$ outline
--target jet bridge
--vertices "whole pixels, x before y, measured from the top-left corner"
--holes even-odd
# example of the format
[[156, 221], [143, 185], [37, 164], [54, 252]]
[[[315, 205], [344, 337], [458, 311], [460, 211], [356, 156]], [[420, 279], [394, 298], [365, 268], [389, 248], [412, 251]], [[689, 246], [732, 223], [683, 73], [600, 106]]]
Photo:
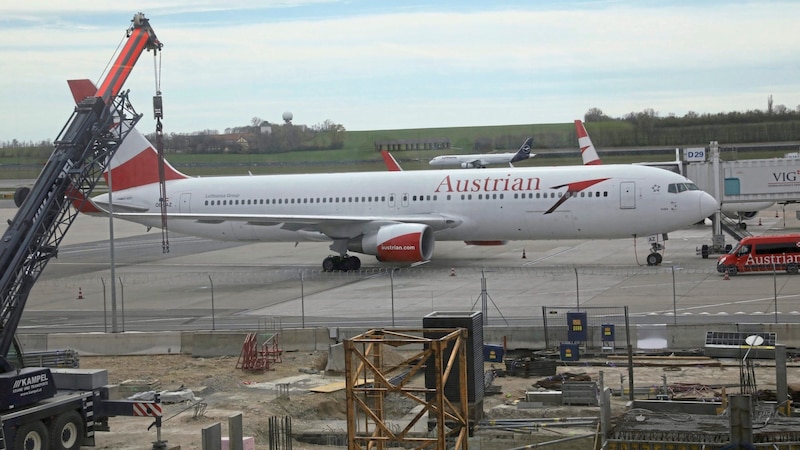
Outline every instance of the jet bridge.
[[[719, 157], [719, 144], [712, 140], [707, 153], [704, 148], [684, 149], [685, 172], [687, 177], [696, 183], [699, 187], [712, 195], [722, 204], [732, 204], [741, 205], [742, 211], [748, 211], [747, 206], [752, 204], [753, 212], [763, 208], [765, 204], [778, 203], [783, 204], [800, 202], [800, 158], [782, 158], [721, 161]], [[745, 226], [737, 226], [718, 212], [713, 218], [714, 226], [712, 245], [701, 255], [706, 258], [709, 253], [724, 253], [725, 247], [723, 230], [739, 241], [746, 235]]]

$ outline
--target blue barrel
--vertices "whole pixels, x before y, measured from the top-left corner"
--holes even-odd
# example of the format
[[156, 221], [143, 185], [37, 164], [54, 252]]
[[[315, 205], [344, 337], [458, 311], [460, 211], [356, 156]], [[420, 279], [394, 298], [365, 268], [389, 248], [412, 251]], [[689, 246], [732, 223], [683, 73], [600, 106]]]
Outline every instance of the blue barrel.
[[579, 344], [575, 343], [560, 343], [560, 357], [562, 361], [579, 361]]
[[485, 362], [502, 362], [504, 358], [504, 350], [502, 346], [498, 345], [484, 344], [483, 350], [484, 350], [483, 356]]

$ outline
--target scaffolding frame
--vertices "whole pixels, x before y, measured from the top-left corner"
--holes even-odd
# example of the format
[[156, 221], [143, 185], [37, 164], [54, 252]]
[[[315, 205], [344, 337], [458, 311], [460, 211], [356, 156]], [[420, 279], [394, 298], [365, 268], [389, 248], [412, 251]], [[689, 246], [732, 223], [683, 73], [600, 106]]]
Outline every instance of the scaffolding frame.
[[[347, 413], [348, 450], [374, 449], [383, 450], [389, 443], [413, 445], [415, 449], [431, 448], [446, 450], [448, 441], [453, 444], [452, 448], [458, 450], [468, 448], [467, 340], [468, 330], [464, 328], [427, 328], [423, 329], [371, 330], [344, 341]], [[385, 397], [390, 394], [399, 394], [423, 406], [405, 427], [392, 426], [385, 415]], [[394, 348], [412, 346], [422, 348], [398, 363], [384, 365], [384, 348], [388, 345]], [[412, 378], [423, 373], [431, 362], [435, 367], [434, 387], [430, 388], [411, 385]], [[459, 399], [449, 399], [444, 395], [446, 381], [452, 376], [459, 376]], [[428, 432], [435, 430], [434, 436], [412, 436], [411, 431], [427, 414], [428, 420]], [[426, 333], [444, 334], [439, 338], [425, 338]], [[356, 429], [362, 419], [363, 431]], [[448, 357], [446, 351], [451, 350]]]

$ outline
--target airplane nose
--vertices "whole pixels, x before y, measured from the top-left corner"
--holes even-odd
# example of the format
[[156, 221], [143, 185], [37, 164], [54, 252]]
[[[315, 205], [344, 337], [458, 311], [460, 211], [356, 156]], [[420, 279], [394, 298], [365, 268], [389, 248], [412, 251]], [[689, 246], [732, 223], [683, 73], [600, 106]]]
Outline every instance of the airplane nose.
[[719, 209], [719, 205], [715, 198], [706, 192], [702, 192], [699, 201], [699, 209], [702, 216], [704, 218], [708, 217], [715, 213]]

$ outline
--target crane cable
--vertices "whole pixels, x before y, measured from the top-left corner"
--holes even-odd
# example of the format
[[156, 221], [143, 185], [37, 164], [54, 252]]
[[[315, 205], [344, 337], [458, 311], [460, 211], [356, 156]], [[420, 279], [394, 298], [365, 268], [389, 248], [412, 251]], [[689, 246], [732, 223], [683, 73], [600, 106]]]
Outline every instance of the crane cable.
[[163, 140], [163, 126], [161, 120], [163, 116], [163, 106], [160, 87], [161, 75], [161, 59], [160, 52], [154, 51], [154, 65], [156, 94], [153, 99], [154, 115], [156, 122], [156, 148], [158, 156], [158, 165], [160, 196], [159, 201], [161, 214], [162, 248], [162, 253], [169, 253], [169, 242], [167, 220], [167, 208], [169, 201], [166, 190], [164, 149]]

